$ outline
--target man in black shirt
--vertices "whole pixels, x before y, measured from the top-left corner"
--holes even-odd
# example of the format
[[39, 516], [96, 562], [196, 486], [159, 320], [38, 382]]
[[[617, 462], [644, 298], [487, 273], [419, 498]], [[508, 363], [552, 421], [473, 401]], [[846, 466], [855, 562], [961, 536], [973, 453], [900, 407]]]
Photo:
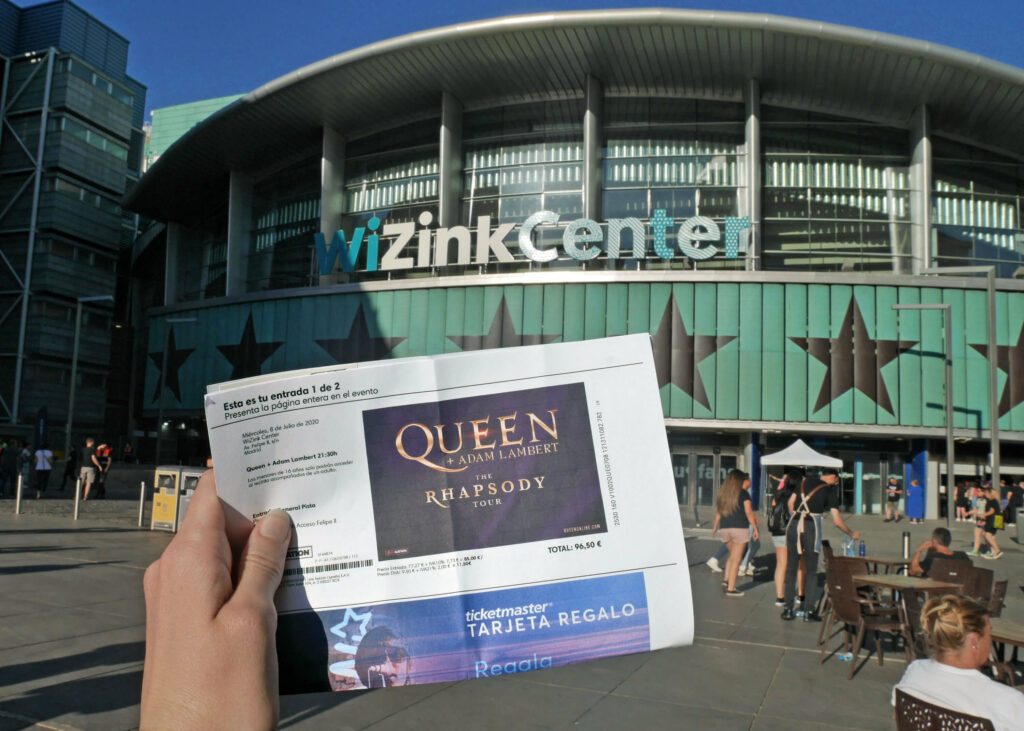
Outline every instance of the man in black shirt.
[[84, 487], [83, 496], [83, 501], [88, 499], [91, 487], [95, 483], [98, 473], [102, 467], [97, 459], [96, 454], [95, 442], [93, 438], [89, 437], [86, 441], [82, 454], [82, 465], [80, 475], [81, 480]]
[[931, 539], [922, 543], [918, 548], [913, 557], [909, 569], [910, 576], [927, 576], [934, 558], [946, 558], [970, 560], [966, 553], [962, 551], [954, 551], [949, 548], [951, 541], [951, 533], [947, 528], [939, 527], [934, 530]]
[[848, 529], [839, 511], [840, 501], [837, 470], [828, 468], [822, 471], [820, 484], [808, 492], [804, 486], [790, 498], [789, 508], [793, 515], [787, 530], [787, 552], [788, 556], [784, 595], [785, 607], [781, 615], [782, 620], [792, 620], [796, 616], [794, 605], [798, 569], [801, 555], [805, 558], [806, 574], [806, 595], [804, 621], [821, 621], [816, 609], [818, 585], [817, 574], [818, 557], [821, 551], [821, 516], [827, 510], [831, 512], [834, 523], [842, 532], [855, 539], [860, 538], [860, 532]]

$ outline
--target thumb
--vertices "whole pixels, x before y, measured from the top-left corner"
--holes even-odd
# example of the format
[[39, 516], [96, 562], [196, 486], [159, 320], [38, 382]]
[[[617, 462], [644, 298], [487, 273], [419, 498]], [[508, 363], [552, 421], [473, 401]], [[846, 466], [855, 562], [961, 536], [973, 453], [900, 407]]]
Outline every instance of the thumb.
[[272, 604], [274, 594], [282, 579], [286, 554], [292, 533], [290, 516], [282, 510], [273, 510], [262, 518], [252, 530], [240, 558], [237, 587], [233, 598], [246, 602]]

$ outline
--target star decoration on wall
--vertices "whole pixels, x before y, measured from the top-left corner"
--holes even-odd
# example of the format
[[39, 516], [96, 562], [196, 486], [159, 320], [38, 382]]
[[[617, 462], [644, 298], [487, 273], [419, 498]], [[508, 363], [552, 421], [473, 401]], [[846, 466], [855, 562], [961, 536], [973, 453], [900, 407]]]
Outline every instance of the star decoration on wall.
[[[1024, 323], [1022, 323], [1015, 345], [997, 345], [997, 367], [1008, 376], [1003, 386], [998, 406], [998, 417], [1004, 416], [1019, 405], [1024, 402], [1024, 378], [1020, 377], [1015, 378], [1011, 376], [1011, 367], [1016, 368], [1018, 375], [1024, 368]], [[988, 344], [970, 344], [971, 348], [987, 358], [988, 354]]]
[[561, 335], [521, 334], [515, 329], [506, 299], [503, 296], [492, 321], [488, 332], [483, 335], [448, 335], [448, 339], [464, 351], [480, 350], [523, 345], [546, 344], [558, 339]]
[[316, 342], [338, 363], [351, 363], [382, 359], [389, 355], [394, 348], [406, 339], [405, 337], [375, 337], [371, 335], [362, 304], [356, 310], [347, 338], [316, 339]]
[[790, 337], [789, 339], [825, 366], [827, 370], [822, 382], [813, 411], [819, 410], [852, 389], [858, 390], [891, 414], [895, 414], [891, 400], [881, 372], [882, 368], [916, 345], [919, 341], [872, 339], [868, 334], [864, 318], [855, 297], [852, 296], [837, 336], [831, 338], [811, 337]]
[[687, 331], [673, 294], [669, 299], [653, 337], [656, 370], [659, 389], [670, 383], [677, 387], [706, 409], [711, 410], [710, 402], [697, 365], [735, 339], [736, 335], [696, 335]]
[[258, 342], [256, 338], [252, 313], [250, 311], [240, 342], [236, 345], [218, 345], [217, 348], [232, 365], [231, 381], [262, 374], [262, 364], [282, 345], [284, 341], [270, 342]]
[[[166, 374], [158, 377], [152, 400], [156, 402], [160, 398], [162, 387], [170, 388], [177, 401], [182, 402], [179, 382], [179, 370], [187, 359], [195, 350], [194, 348], [176, 349], [173, 325], [171, 324], [166, 345]], [[164, 364], [164, 350], [148, 354], [160, 373]]]

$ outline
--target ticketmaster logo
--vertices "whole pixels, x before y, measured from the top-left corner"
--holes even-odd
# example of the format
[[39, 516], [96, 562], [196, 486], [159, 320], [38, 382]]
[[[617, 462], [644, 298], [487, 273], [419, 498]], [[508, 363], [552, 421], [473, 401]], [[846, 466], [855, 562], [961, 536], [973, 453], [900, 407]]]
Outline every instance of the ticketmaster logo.
[[[315, 247], [321, 275], [330, 274], [338, 264], [343, 272], [389, 270], [477, 264], [482, 265], [494, 261], [511, 263], [518, 259], [503, 242], [517, 227], [512, 223], [500, 224], [491, 229], [491, 216], [477, 217], [475, 257], [473, 251], [472, 232], [465, 226], [431, 228], [433, 213], [425, 211], [418, 216], [419, 230], [414, 222], [387, 224], [381, 229], [382, 220], [376, 216], [349, 234], [341, 230], [335, 231], [329, 248], [324, 233], [315, 233]], [[707, 216], [694, 216], [677, 223], [662, 209], [656, 209], [646, 227], [639, 218], [608, 219], [603, 227], [596, 221], [584, 218], [575, 219], [564, 226], [560, 243], [564, 254], [579, 261], [589, 261], [604, 252], [608, 259], [620, 259], [623, 232], [628, 230], [633, 258], [641, 259], [646, 256], [647, 227], [651, 231], [655, 253], [663, 260], [674, 259], [678, 253], [694, 260], [704, 260], [723, 252], [726, 258], [737, 258], [748, 249], [749, 217], [725, 217], [724, 249], [712, 244], [721, 240], [720, 226]], [[537, 226], [557, 226], [560, 220], [558, 213], [544, 210], [533, 214], [524, 221], [517, 235], [518, 257], [542, 263], [559, 258], [558, 245], [539, 249], [534, 238]], [[389, 241], [381, 257], [381, 234]], [[674, 237], [674, 246], [668, 242], [670, 235]]]

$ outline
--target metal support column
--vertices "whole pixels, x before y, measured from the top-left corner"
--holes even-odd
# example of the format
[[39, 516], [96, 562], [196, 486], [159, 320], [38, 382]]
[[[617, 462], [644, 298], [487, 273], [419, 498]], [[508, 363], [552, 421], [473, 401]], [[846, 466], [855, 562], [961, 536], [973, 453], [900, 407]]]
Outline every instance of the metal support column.
[[990, 444], [992, 482], [998, 491], [999, 486], [1001, 465], [999, 416], [998, 411], [998, 371], [997, 366], [998, 354], [996, 332], [996, 271], [994, 266], [965, 266], [961, 267], [931, 267], [923, 271], [924, 274], [943, 275], [986, 274], [987, 310], [987, 348]]
[[[334, 233], [341, 228], [344, 203], [345, 139], [338, 130], [325, 126], [322, 131], [321, 176], [321, 198], [319, 230], [328, 242], [332, 240]], [[341, 275], [340, 268], [337, 272], [326, 275], [321, 275], [315, 252], [310, 261], [310, 273], [311, 283], [323, 285], [336, 283]]]
[[438, 226], [448, 228], [458, 225], [462, 191], [463, 165], [463, 104], [452, 94], [446, 91], [442, 95], [439, 153], [439, 217]]
[[585, 109], [583, 123], [584, 171], [583, 217], [596, 221], [601, 220], [602, 184], [602, 155], [604, 140], [604, 94], [602, 82], [595, 77], [587, 76], [585, 88]]
[[179, 263], [181, 256], [181, 250], [184, 240], [185, 232], [182, 224], [171, 221], [167, 223], [165, 239], [164, 299], [163, 304], [167, 306], [176, 304], [178, 297]]
[[226, 275], [226, 296], [236, 296], [246, 293], [248, 258], [252, 250], [252, 238], [253, 178], [239, 171], [231, 170], [229, 179]]
[[760, 101], [760, 86], [757, 80], [752, 79], [748, 81], [745, 98], [746, 115], [745, 134], [746, 154], [744, 168], [745, 173], [744, 192], [740, 197], [745, 206], [745, 210], [741, 210], [740, 215], [747, 215], [750, 219], [750, 226], [747, 232], [748, 237], [746, 267], [749, 272], [762, 269], [761, 174]]
[[926, 106], [922, 105], [917, 108], [911, 123], [911, 234], [912, 274], [918, 274], [932, 266], [931, 229], [932, 147], [931, 149], [929, 112]]
[[25, 275], [23, 279], [22, 302], [15, 370], [14, 388], [12, 401], [10, 423], [17, 424], [20, 407], [20, 392], [25, 356], [25, 342], [29, 309], [29, 303], [40, 194], [43, 175], [43, 163], [53, 75], [53, 69], [56, 50], [52, 47], [47, 50], [46, 73], [43, 97], [40, 115], [40, 128], [35, 161], [35, 168], [25, 267]]

